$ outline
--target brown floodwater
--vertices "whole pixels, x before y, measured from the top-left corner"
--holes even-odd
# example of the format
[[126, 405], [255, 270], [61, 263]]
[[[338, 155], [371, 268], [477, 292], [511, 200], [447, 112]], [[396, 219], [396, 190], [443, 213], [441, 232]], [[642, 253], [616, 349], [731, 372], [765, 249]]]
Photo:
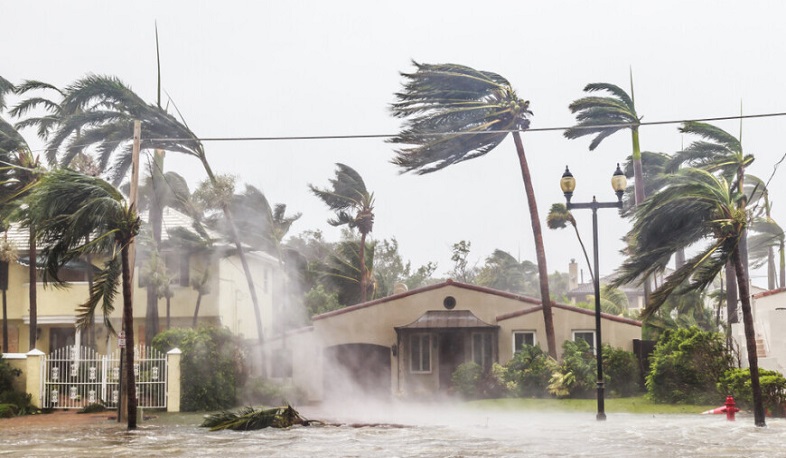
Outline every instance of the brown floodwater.
[[198, 426], [202, 418], [201, 414], [160, 414], [155, 418], [141, 423], [138, 430], [129, 432], [120, 424], [102, 418], [88, 424], [43, 425], [36, 428], [0, 424], [0, 456], [81, 457], [111, 456], [224, 457], [264, 456], [279, 457], [516, 457], [764, 457], [783, 456], [786, 436], [786, 420], [768, 418], [767, 428], [754, 428], [752, 417], [743, 414], [734, 422], [728, 422], [722, 415], [646, 415], [609, 413], [607, 422], [596, 422], [593, 414], [480, 411], [473, 409], [441, 406], [369, 405], [362, 411], [340, 407], [299, 409], [307, 418], [324, 420], [334, 425], [238, 432], [230, 431], [210, 432]]

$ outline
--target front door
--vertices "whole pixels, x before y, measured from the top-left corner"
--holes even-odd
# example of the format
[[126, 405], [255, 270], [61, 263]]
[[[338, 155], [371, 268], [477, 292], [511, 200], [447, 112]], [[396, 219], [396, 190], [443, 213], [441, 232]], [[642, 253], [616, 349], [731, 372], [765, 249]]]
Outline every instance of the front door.
[[452, 386], [452, 376], [459, 365], [465, 362], [464, 341], [464, 333], [452, 331], [439, 334], [439, 385], [440, 391], [447, 392]]
[[76, 329], [73, 325], [68, 327], [52, 327], [49, 331], [49, 353], [66, 346], [71, 346], [75, 344]]

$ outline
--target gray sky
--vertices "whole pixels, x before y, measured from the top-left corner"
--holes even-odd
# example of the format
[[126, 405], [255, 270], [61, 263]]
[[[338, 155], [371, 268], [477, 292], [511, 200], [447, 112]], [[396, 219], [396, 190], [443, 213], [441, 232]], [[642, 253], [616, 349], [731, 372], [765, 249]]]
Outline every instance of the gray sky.
[[[116, 75], [149, 102], [155, 101], [156, 73], [154, 22], [158, 23], [164, 88], [195, 133], [203, 137], [252, 137], [396, 133], [400, 123], [388, 115], [388, 107], [401, 84], [400, 71], [412, 71], [411, 60], [428, 63], [458, 63], [501, 74], [509, 80], [534, 111], [532, 128], [568, 126], [575, 122], [567, 107], [589, 82], [610, 82], [628, 89], [629, 68], [634, 70], [636, 109], [646, 122], [738, 115], [741, 103], [745, 114], [785, 112], [784, 67], [786, 2], [678, 1], [455, 1], [451, 2], [287, 1], [137, 1], [132, 3], [97, 1], [0, 1], [0, 75], [15, 83], [36, 78], [62, 87], [88, 73]], [[263, 190], [271, 202], [287, 203], [290, 212], [304, 212], [291, 233], [319, 228], [333, 241], [340, 233], [325, 222], [331, 216], [321, 202], [307, 191], [307, 183], [325, 187], [338, 161], [357, 169], [376, 196], [375, 239], [397, 237], [403, 256], [416, 266], [429, 261], [439, 261], [438, 275], [450, 270], [450, 245], [462, 239], [472, 242], [471, 261], [480, 264], [497, 247], [534, 262], [533, 240], [520, 172], [511, 138], [486, 156], [426, 176], [400, 175], [391, 163], [392, 146], [379, 139], [205, 143], [214, 171], [231, 174]], [[579, 182], [573, 201], [614, 200], [609, 181], [616, 164], [630, 155], [630, 135], [624, 131], [608, 139], [594, 152], [588, 152], [589, 139], [568, 141], [558, 132], [532, 132], [523, 134], [542, 222], [552, 202], [565, 202], [557, 183], [567, 163]], [[786, 130], [786, 117], [746, 120], [743, 125], [743, 147], [757, 158], [750, 172], [766, 180], [786, 151], [777, 134]], [[629, 227], [613, 210], [600, 211], [602, 275], [611, 272], [621, 261], [619, 240]], [[578, 243], [570, 230], [550, 231], [543, 224], [549, 271], [566, 271], [570, 258], [581, 259]], [[641, 149], [671, 153], [693, 140], [678, 133], [676, 125], [641, 128]], [[205, 178], [197, 160], [169, 154], [166, 165], [195, 183]], [[786, 224], [781, 169], [770, 186], [776, 219]], [[590, 211], [574, 212], [586, 242], [591, 240]], [[716, 123], [736, 135], [739, 121]], [[767, 285], [762, 277], [753, 283]]]

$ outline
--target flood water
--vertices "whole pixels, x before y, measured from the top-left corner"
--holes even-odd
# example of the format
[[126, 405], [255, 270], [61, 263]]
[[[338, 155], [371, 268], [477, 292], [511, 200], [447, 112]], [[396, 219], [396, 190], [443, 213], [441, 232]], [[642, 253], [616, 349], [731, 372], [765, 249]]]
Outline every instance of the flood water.
[[343, 424], [339, 426], [318, 426], [239, 432], [230, 431], [212, 432], [198, 426], [203, 416], [196, 414], [162, 414], [157, 418], [141, 423], [138, 430], [129, 432], [116, 422], [108, 421], [85, 427], [56, 426], [37, 431], [21, 428], [0, 428], [0, 456], [84, 457], [107, 456], [223, 456], [227, 458], [246, 456], [297, 457], [567, 457], [583, 456], [604, 457], [770, 457], [786, 455], [786, 420], [768, 418], [768, 428], [755, 428], [751, 416], [740, 415], [736, 422], [728, 422], [720, 415], [646, 415], [609, 413], [607, 422], [596, 422], [592, 413], [548, 413], [486, 411], [433, 405], [426, 407], [376, 407], [364, 413], [343, 412], [340, 408], [323, 409], [299, 408], [303, 416]]

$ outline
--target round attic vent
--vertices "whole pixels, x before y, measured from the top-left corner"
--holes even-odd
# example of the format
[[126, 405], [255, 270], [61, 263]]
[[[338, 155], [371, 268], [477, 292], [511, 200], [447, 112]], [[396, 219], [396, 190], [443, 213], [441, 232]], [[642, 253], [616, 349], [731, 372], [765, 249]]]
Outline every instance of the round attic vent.
[[452, 296], [448, 296], [444, 298], [443, 303], [444, 307], [449, 310], [452, 310], [456, 305], [456, 299]]

